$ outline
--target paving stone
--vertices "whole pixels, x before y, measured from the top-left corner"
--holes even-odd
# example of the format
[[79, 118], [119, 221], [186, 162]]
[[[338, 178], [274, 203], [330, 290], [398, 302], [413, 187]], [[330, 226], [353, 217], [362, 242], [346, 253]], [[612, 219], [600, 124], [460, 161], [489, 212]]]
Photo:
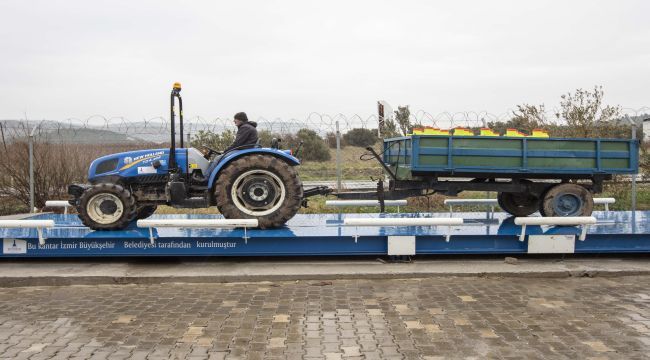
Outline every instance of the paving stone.
[[650, 352], [650, 276], [620, 278], [521, 279], [455, 278], [392, 280], [336, 280], [324, 287], [312, 282], [201, 284], [122, 285], [0, 288], [0, 358], [157, 359], [310, 359], [419, 359], [463, 358], [468, 359], [621, 358], [640, 359]]

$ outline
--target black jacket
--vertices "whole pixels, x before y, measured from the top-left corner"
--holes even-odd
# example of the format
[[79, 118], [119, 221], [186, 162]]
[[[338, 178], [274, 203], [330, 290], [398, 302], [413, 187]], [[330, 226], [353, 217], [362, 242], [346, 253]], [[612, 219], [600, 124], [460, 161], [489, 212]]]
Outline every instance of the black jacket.
[[237, 134], [235, 139], [232, 145], [227, 148], [224, 153], [234, 149], [242, 149], [246, 148], [251, 147], [256, 144], [258, 140], [258, 136], [256, 128], [257, 123], [253, 121], [249, 121], [241, 124], [238, 128]]

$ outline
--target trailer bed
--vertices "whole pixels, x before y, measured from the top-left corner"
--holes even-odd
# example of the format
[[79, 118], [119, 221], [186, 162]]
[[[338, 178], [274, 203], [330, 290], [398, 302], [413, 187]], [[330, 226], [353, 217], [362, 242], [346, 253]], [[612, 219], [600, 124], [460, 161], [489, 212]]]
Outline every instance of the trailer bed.
[[631, 139], [554, 138], [508, 137], [415, 135], [405, 137], [393, 138], [384, 140], [383, 160], [399, 180], [409, 180], [422, 176], [433, 175], [470, 176], [474, 177], [478, 174], [487, 177], [513, 175], [534, 178], [555, 178], [569, 176], [577, 178], [593, 177], [597, 175], [608, 176], [615, 174], [630, 174], [638, 172], [638, 141]]

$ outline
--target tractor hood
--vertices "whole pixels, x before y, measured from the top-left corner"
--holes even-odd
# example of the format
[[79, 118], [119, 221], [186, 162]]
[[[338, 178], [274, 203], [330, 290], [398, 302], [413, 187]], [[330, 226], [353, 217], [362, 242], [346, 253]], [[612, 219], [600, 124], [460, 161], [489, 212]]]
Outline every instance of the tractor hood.
[[[141, 175], [167, 174], [168, 170], [169, 149], [149, 149], [147, 150], [139, 150], [113, 154], [101, 157], [93, 161], [89, 167], [88, 180], [92, 181], [99, 177], [111, 176], [130, 177]], [[179, 149], [176, 149], [176, 158], [179, 167], [184, 168], [187, 164], [187, 149]], [[157, 160], [160, 164], [159, 168], [154, 168], [153, 164]]]

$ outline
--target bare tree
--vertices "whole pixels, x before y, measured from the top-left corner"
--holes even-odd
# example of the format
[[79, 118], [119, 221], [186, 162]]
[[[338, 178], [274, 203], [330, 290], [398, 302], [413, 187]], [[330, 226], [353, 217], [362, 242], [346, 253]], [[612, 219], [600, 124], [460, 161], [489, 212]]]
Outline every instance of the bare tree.
[[[149, 143], [129, 144], [85, 144], [56, 142], [51, 140], [51, 132], [37, 130], [34, 139], [34, 198], [36, 207], [44, 207], [46, 200], [59, 199], [68, 199], [67, 188], [69, 184], [86, 181], [89, 164], [95, 159], [104, 155], [146, 147]], [[29, 181], [29, 149], [28, 144], [29, 126], [14, 128], [10, 134], [4, 129], [0, 133], [2, 137], [0, 145], [0, 196], [13, 199], [28, 207], [30, 202]]]
[[629, 127], [624, 125], [617, 121], [621, 118], [621, 107], [617, 106], [603, 105], [604, 92], [602, 86], [595, 86], [593, 92], [588, 90], [578, 89], [573, 93], [570, 92], [561, 96], [560, 111], [556, 113], [556, 117], [565, 121], [573, 136], [582, 137], [615, 137], [620, 131], [628, 131]]
[[404, 106], [398, 106], [398, 110], [394, 112], [395, 114], [395, 119], [400, 130], [403, 136], [412, 133], [413, 127], [410, 121], [410, 110], [408, 105]]

